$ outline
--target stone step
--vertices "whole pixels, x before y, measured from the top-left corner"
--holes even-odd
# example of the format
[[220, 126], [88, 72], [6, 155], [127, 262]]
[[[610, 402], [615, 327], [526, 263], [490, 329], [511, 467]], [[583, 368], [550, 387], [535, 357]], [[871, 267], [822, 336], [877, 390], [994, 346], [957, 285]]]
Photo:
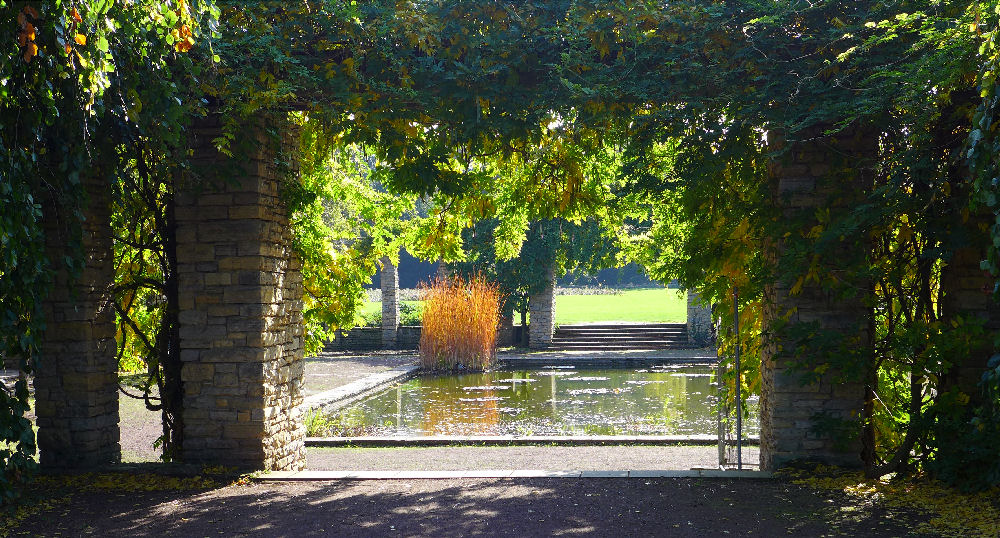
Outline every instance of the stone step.
[[686, 331], [620, 331], [616, 332], [612, 331], [597, 331], [587, 332], [565, 331], [556, 330], [555, 335], [559, 337], [586, 338], [617, 337], [642, 337], [665, 338], [677, 337], [678, 338], [686, 338]]
[[679, 349], [690, 347], [685, 342], [683, 346], [678, 344], [674, 345], [660, 343], [656, 345], [611, 344], [607, 345], [569, 344], [570, 345], [554, 344], [546, 349], [556, 351], [618, 351], [641, 350], [656, 350]]
[[657, 350], [688, 347], [687, 329], [686, 324], [676, 323], [657, 323], [653, 324], [631, 323], [616, 324], [612, 323], [601, 323], [599, 324], [585, 324], [561, 325], [555, 332], [550, 348], [557, 350], [592, 351]]
[[576, 343], [616, 345], [625, 344], [652, 344], [650, 345], [662, 344], [666, 345], [680, 343], [686, 343], [688, 339], [553, 339], [553, 344], [569, 344]]
[[625, 329], [682, 329], [686, 330], [687, 325], [684, 323], [624, 323], [620, 324], [610, 323], [597, 323], [593, 324], [564, 324], [559, 326], [560, 329], [610, 329], [614, 330]]

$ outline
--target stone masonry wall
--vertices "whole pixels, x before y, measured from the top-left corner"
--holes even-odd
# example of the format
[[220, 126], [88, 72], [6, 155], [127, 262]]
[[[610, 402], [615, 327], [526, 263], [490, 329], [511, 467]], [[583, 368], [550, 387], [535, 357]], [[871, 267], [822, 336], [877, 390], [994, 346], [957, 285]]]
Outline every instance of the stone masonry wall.
[[687, 297], [687, 328], [688, 342], [690, 345], [702, 347], [711, 345], [713, 336], [713, 322], [711, 305], [704, 304], [696, 291], [692, 290], [688, 290]]
[[987, 340], [967, 357], [953, 357], [954, 367], [941, 381], [941, 391], [954, 387], [974, 398], [979, 392], [978, 383], [991, 355], [997, 351], [988, 340], [1000, 331], [1000, 306], [992, 299], [992, 293], [994, 280], [989, 273], [980, 268], [980, 262], [985, 256], [984, 250], [979, 248], [962, 248], [957, 250], [952, 258], [944, 267], [941, 274], [942, 302], [942, 309], [944, 317], [953, 319], [958, 316], [983, 322]]
[[551, 345], [555, 328], [555, 286], [556, 280], [553, 267], [548, 267], [540, 277], [546, 284], [542, 290], [535, 294], [529, 296], [529, 349], [545, 349]]
[[382, 349], [395, 349], [400, 316], [398, 278], [398, 270], [390, 258], [384, 256], [381, 260], [382, 264], [380, 275], [382, 298], [382, 318], [381, 345]]
[[84, 209], [82, 242], [85, 265], [78, 279], [71, 281], [63, 261], [69, 241], [68, 232], [61, 227], [52, 204], [45, 204], [46, 249], [57, 271], [52, 291], [44, 305], [47, 329], [43, 337], [34, 381], [40, 462], [43, 467], [86, 468], [120, 461], [117, 362], [115, 340], [115, 319], [110, 295], [114, 272], [107, 185], [103, 181], [90, 178], [83, 183], [89, 198]]
[[[323, 350], [329, 352], [346, 351], [369, 351], [383, 349], [382, 344], [382, 329], [370, 327], [357, 327], [348, 331], [337, 331], [334, 340], [326, 344]], [[418, 349], [421, 331], [421, 326], [397, 326], [396, 343], [393, 349], [404, 350], [413, 350]]]
[[276, 143], [265, 134], [263, 120], [243, 131], [253, 149], [236, 163], [220, 155], [210, 142], [221, 134], [218, 118], [209, 118], [194, 129], [194, 170], [202, 176], [200, 183], [190, 179], [176, 195], [182, 377], [184, 384], [184, 457], [186, 461], [275, 470], [302, 469], [305, 463], [304, 426], [299, 407], [303, 400], [302, 284], [299, 262], [293, 252], [285, 208], [278, 194], [281, 180], [296, 171], [276, 167]]
[[[817, 429], [817, 419], [824, 418], [844, 421], [855, 426], [863, 405], [863, 386], [860, 381], [843, 382], [833, 370], [826, 371], [816, 383], [803, 385], [801, 375], [791, 367], [797, 360], [807, 364], [820, 360], [814, 357], [796, 356], [790, 342], [777, 336], [767, 341], [762, 351], [761, 442], [761, 469], [775, 469], [792, 460], [805, 459], [846, 466], [860, 466], [861, 450], [859, 436], [848, 434], [860, 431], [859, 427], [835, 429], [828, 424]], [[818, 206], [835, 211], [850, 204], [851, 193], [859, 192], [863, 175], [859, 168], [851, 179], [829, 180], [832, 160], [840, 162], [840, 166], [857, 167], [864, 161], [864, 142], [848, 135], [835, 140], [825, 139], [794, 145], [772, 171], [775, 191], [775, 202], [788, 220], [804, 215], [811, 219]], [[798, 294], [791, 294], [792, 283], [779, 280], [767, 292], [770, 304], [765, 316], [765, 331], [774, 330], [786, 318], [791, 324], [817, 322], [820, 330], [855, 337], [858, 347], [867, 344], [867, 311], [860, 297], [845, 298], [807, 283]], [[773, 254], [779, 261], [783, 248], [782, 237], [773, 238]], [[835, 269], [836, 260], [824, 260], [828, 269]]]

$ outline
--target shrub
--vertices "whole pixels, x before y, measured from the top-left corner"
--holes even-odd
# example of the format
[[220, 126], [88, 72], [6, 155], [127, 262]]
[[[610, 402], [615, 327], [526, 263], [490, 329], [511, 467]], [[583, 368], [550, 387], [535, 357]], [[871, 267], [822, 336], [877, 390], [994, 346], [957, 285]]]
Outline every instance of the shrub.
[[410, 303], [402, 302], [400, 304], [400, 325], [407, 326], [415, 326], [421, 324], [421, 315], [422, 317], [421, 307]]
[[[399, 324], [403, 326], [416, 326], [421, 324], [421, 310], [420, 306], [405, 302], [400, 302], [400, 311]], [[376, 311], [366, 314], [360, 314], [356, 322], [357, 327], [381, 327], [382, 323], [382, 311]]]
[[496, 333], [499, 320], [499, 307], [502, 297], [498, 286], [478, 275], [466, 280], [458, 277], [439, 280], [424, 288], [422, 293], [423, 305], [420, 350], [421, 363], [425, 368], [438, 369], [462, 369], [482, 370], [490, 368], [496, 359]]

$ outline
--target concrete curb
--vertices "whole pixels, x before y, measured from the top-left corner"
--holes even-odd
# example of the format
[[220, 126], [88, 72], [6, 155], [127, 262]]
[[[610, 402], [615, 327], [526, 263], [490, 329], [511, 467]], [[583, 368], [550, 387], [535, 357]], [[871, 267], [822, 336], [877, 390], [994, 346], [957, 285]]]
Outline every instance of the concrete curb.
[[503, 478], [682, 478], [745, 479], [772, 479], [772, 473], [760, 471], [732, 471], [708, 469], [693, 469], [691, 470], [652, 470], [588, 471], [584, 470], [562, 471], [530, 470], [477, 470], [455, 471], [280, 471], [267, 473], [254, 479], [260, 482], [289, 482], [353, 480], [434, 479]]
[[533, 354], [498, 356], [498, 366], [502, 368], [530, 368], [550, 366], [572, 366], [582, 368], [623, 367], [635, 367], [677, 364], [693, 365], [691, 364], [716, 365], [719, 360], [715, 351], [707, 352], [701, 349], [692, 350], [673, 350], [668, 354], [664, 353], [644, 355], [640, 354], [630, 355], [626, 352], [615, 353], [559, 352], [541, 352]]
[[419, 365], [406, 365], [370, 375], [343, 386], [308, 396], [303, 401], [303, 409], [310, 410], [323, 407], [334, 409], [346, 406], [371, 393], [388, 385], [407, 379], [416, 375], [419, 369]]
[[675, 364], [716, 366], [718, 362], [716, 358], [700, 357], [688, 357], [684, 358], [656, 359], [634, 358], [583, 358], [561, 359], [539, 359], [529, 358], [507, 359], [498, 361], [498, 366], [505, 369], [536, 368], [551, 366], [571, 366], [582, 369], [597, 368], [645, 367]]
[[[520, 446], [543, 445], [570, 446], [633, 445], [694, 445], [713, 446], [718, 444], [718, 437], [713, 435], [673, 436], [611, 436], [606, 436], [462, 436], [362, 437], [307, 437], [305, 443], [307, 447], [326, 448], [361, 447], [423, 447], [446, 446]], [[744, 445], [759, 445], [759, 438], [745, 438]]]

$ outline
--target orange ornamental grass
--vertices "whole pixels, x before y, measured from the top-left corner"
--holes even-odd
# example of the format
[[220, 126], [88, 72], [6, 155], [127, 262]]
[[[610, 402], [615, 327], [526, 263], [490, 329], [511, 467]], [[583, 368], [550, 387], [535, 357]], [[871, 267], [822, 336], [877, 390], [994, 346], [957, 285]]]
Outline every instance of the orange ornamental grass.
[[457, 277], [442, 279], [422, 288], [423, 309], [420, 354], [422, 366], [429, 369], [456, 369], [483, 370], [491, 368], [496, 358], [496, 334], [499, 321], [499, 309], [502, 295], [497, 285], [478, 275], [467, 280]]

